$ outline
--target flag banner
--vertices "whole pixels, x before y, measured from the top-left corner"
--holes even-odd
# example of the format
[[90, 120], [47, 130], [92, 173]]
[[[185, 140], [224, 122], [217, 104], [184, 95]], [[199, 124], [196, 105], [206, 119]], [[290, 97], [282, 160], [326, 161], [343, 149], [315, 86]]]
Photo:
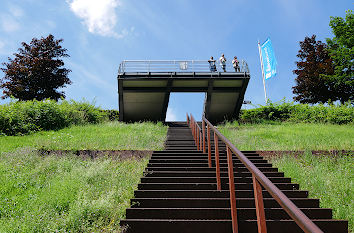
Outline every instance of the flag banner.
[[264, 71], [264, 75], [266, 80], [276, 75], [276, 67], [277, 63], [275, 58], [274, 53], [272, 46], [271, 40], [268, 38], [261, 46], [262, 62]]

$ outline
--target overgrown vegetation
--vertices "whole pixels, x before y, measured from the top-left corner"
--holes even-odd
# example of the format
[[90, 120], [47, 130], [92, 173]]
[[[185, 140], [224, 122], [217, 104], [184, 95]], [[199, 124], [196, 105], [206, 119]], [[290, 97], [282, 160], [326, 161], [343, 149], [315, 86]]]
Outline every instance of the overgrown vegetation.
[[133, 192], [136, 188], [149, 158], [139, 160], [133, 159], [119, 161], [108, 158], [103, 158], [95, 160], [83, 160], [74, 156], [68, 155], [59, 159], [54, 156], [42, 157], [33, 152], [27, 150], [0, 155], [0, 232], [119, 232], [119, 221], [124, 217], [126, 208], [130, 205], [129, 201], [133, 196]]
[[161, 150], [164, 148], [164, 144], [167, 132], [167, 126], [165, 126], [161, 123], [154, 123], [148, 122], [129, 124], [116, 121], [111, 122], [106, 122], [98, 124], [93, 124], [78, 126], [73, 126], [56, 131], [43, 131], [34, 133], [34, 134], [22, 136], [0, 136], [0, 151], [12, 151], [18, 148], [28, 147], [32, 148], [54, 150]]
[[247, 110], [243, 110], [240, 116], [240, 123], [266, 123], [270, 121], [278, 121], [282, 122], [286, 121], [300, 123], [319, 123], [342, 124], [354, 124], [354, 107], [350, 103], [342, 104], [334, 105], [336, 104], [329, 104], [328, 106], [321, 104], [317, 105], [301, 104], [295, 104], [292, 102], [286, 102], [285, 100], [278, 102], [274, 103], [270, 102], [265, 106], [260, 105], [256, 108]]
[[63, 100], [59, 102], [52, 100], [41, 101], [33, 100], [31, 101], [13, 101], [7, 104], [0, 105], [0, 135], [21, 135], [43, 130], [57, 130], [73, 125], [81, 125], [89, 123], [100, 123], [107, 119], [108, 119], [109, 113], [103, 111], [98, 107], [85, 101], [79, 102], [73, 100], [69, 101]]
[[354, 230], [354, 217], [353, 213], [354, 205], [354, 182], [354, 161], [353, 154], [337, 156], [338, 157], [322, 156], [314, 156], [309, 152], [296, 158], [291, 155], [272, 159], [273, 164], [286, 174], [284, 176], [291, 177], [294, 182], [300, 184], [300, 188], [304, 190], [309, 190], [309, 196], [313, 198], [320, 198], [320, 206], [323, 208], [333, 208], [333, 217], [337, 219], [344, 219], [349, 221], [349, 229], [352, 233]]

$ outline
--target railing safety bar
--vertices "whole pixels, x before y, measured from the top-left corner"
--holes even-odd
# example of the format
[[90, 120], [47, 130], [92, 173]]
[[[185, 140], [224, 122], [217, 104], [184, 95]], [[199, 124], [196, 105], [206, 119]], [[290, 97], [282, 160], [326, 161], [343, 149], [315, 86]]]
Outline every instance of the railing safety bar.
[[[213, 73], [218, 72], [223, 72], [222, 66], [220, 65], [219, 61], [215, 61], [216, 70], [211, 71], [210, 63], [206, 60], [125, 60], [120, 63], [118, 71], [119, 75], [125, 72], [209, 72]], [[248, 64], [243, 60], [239, 60], [239, 68], [236, 72], [233, 67], [232, 62], [228, 60], [226, 63], [226, 72], [232, 72], [249, 73]]]
[[[323, 233], [323, 231], [308, 218], [288, 197], [266, 177], [246, 156], [239, 150], [219, 131], [203, 116], [202, 119], [208, 127], [209, 127], [213, 130], [215, 135], [223, 141], [226, 145], [227, 149], [227, 153], [233, 152], [237, 157], [253, 175], [256, 204], [257, 209], [258, 207], [263, 208], [263, 214], [264, 216], [264, 212], [263, 201], [262, 196], [260, 199], [262, 203], [257, 203], [257, 199], [256, 195], [262, 195], [261, 187], [256, 185], [258, 182], [262, 185], [279, 204], [289, 215], [305, 233]], [[258, 209], [257, 212], [257, 218], [260, 213]], [[258, 227], [260, 227], [260, 223], [258, 223]], [[258, 231], [261, 232], [267, 232], [266, 231]]]

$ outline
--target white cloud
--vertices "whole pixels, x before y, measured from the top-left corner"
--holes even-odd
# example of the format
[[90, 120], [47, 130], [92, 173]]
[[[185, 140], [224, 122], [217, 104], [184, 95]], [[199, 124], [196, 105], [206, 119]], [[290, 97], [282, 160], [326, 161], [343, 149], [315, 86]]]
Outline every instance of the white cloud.
[[83, 20], [84, 25], [87, 25], [88, 31], [92, 33], [97, 34], [104, 36], [112, 36], [118, 38], [124, 37], [126, 33], [119, 34], [114, 31], [114, 28], [117, 22], [116, 8], [120, 5], [120, 0], [67, 0], [67, 2], [70, 6], [70, 8], [77, 16]]
[[166, 121], [177, 121], [177, 116], [174, 109], [170, 107], [168, 107], [166, 115]]
[[18, 30], [20, 29], [20, 25], [12, 16], [8, 15], [3, 15], [1, 18], [1, 26], [4, 31], [10, 33], [8, 32], [13, 32]]
[[23, 10], [21, 10], [23, 9], [15, 5], [10, 5], [9, 10], [10, 14], [15, 17], [18, 18], [22, 17], [24, 14]]
[[2, 30], [8, 33], [14, 32], [19, 30], [21, 28], [21, 24], [19, 22], [20, 18], [24, 15], [23, 9], [15, 5], [11, 4], [7, 9], [8, 13], [3, 14], [1, 17], [1, 26]]

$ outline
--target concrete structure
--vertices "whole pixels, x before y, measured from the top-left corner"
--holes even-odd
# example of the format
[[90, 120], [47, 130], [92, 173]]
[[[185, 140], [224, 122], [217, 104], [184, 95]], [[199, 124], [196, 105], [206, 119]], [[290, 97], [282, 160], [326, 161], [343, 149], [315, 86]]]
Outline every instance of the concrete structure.
[[[231, 64], [226, 72], [210, 72], [208, 61], [125, 61], [121, 63], [118, 74], [119, 109], [121, 121], [129, 122], [149, 120], [150, 121], [165, 121], [167, 109], [171, 92], [205, 92], [204, 110], [204, 114], [211, 122], [216, 123], [237, 118], [242, 104], [244, 96], [250, 77], [246, 62], [242, 62], [240, 72], [230, 72]], [[219, 66], [217, 70], [222, 70]]]

